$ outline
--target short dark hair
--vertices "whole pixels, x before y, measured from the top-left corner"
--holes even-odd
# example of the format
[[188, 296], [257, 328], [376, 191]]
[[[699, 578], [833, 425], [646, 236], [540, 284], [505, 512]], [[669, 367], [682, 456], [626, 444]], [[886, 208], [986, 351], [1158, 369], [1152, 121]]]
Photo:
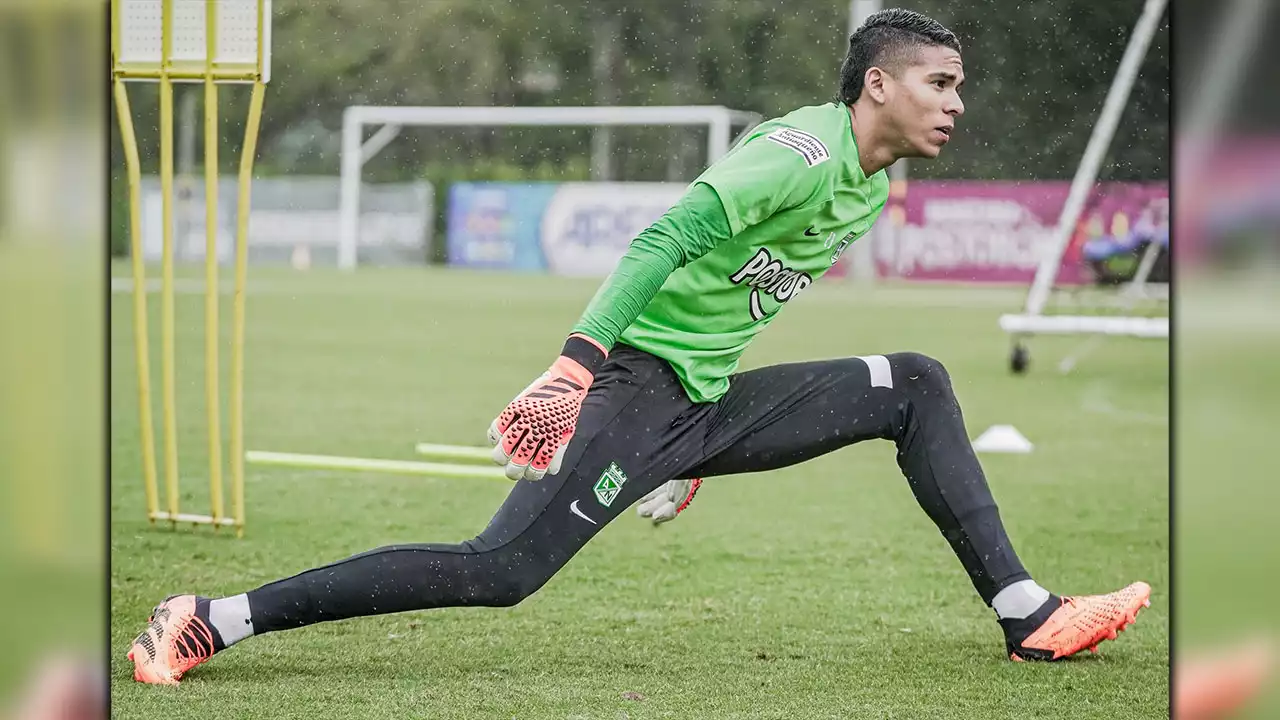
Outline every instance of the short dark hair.
[[848, 52], [841, 66], [839, 100], [846, 105], [852, 105], [858, 100], [863, 89], [866, 72], [871, 66], [878, 66], [893, 74], [908, 66], [918, 48], [930, 46], [945, 46], [960, 53], [961, 47], [956, 35], [936, 21], [917, 12], [895, 8], [875, 12], [850, 36]]

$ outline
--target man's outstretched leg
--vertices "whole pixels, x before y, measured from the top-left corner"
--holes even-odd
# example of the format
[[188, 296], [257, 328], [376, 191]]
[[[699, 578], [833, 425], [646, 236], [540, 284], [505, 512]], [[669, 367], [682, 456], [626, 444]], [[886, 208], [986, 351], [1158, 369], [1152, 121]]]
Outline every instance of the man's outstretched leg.
[[620, 346], [600, 370], [583, 404], [577, 432], [568, 448], [561, 471], [536, 481], [520, 480], [487, 527], [479, 536], [458, 544], [414, 544], [383, 547], [268, 584], [241, 595], [216, 600], [187, 594], [170, 598], [156, 608], [147, 628], [134, 642], [128, 656], [135, 662], [135, 680], [174, 685], [182, 674], [228, 646], [249, 636], [348, 618], [444, 607], [471, 606], [503, 607], [515, 605], [539, 589], [604, 526], [651, 489], [684, 472], [703, 457], [699, 418], [711, 412], [711, 406], [693, 406], [669, 366], [652, 356]]
[[1140, 608], [1149, 604], [1150, 587], [1141, 582], [1106, 596], [1061, 598], [1040, 587], [1023, 567], [1003, 526], [996, 503], [972, 447], [949, 377], [940, 362], [914, 352], [791, 364], [758, 369], [735, 376], [728, 394], [718, 402], [706, 443], [708, 460], [691, 470], [689, 475], [705, 477], [766, 470], [792, 465], [860, 441], [879, 438], [896, 442], [898, 463], [917, 500], [952, 547], [982, 599], [995, 610], [1004, 631], [1008, 654], [1013, 660], [1055, 660], [1095, 646], [1133, 622]]

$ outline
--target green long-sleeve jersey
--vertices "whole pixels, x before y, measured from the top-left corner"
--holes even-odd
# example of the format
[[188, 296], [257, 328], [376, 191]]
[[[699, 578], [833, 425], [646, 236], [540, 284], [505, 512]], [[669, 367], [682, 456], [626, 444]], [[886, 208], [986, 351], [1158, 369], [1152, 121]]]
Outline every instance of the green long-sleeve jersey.
[[620, 341], [660, 357], [670, 363], [695, 402], [713, 402], [725, 393], [743, 352], [784, 306], [834, 265], [848, 245], [869, 231], [888, 199], [888, 182], [884, 170], [867, 177], [861, 169], [848, 107], [834, 103], [805, 107], [759, 125], [692, 183], [683, 197], [664, 216], [637, 237], [573, 329], [609, 347]]

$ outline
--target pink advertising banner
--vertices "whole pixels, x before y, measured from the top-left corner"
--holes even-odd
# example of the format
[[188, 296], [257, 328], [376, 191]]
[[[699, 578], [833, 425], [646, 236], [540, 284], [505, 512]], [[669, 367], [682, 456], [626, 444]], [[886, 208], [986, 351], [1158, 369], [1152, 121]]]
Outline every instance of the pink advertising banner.
[[[895, 191], [879, 223], [887, 226], [874, 242], [876, 264], [879, 277], [935, 281], [996, 283], [1030, 283], [1043, 253], [1051, 246], [1053, 234], [1071, 185], [1066, 181], [994, 182], [921, 180], [907, 183], [905, 194]], [[1091, 278], [1081, 252], [1085, 243], [1095, 238], [1126, 238], [1136, 225], [1168, 227], [1168, 185], [1164, 183], [1099, 183], [1091, 193], [1063, 260], [1057, 283], [1063, 285], [1086, 283]]]

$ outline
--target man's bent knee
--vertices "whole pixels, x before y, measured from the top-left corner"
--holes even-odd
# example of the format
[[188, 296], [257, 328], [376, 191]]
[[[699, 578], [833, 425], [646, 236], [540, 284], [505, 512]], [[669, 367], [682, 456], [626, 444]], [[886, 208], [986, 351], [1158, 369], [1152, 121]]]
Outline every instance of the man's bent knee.
[[951, 393], [951, 382], [949, 374], [941, 362], [924, 354], [912, 352], [890, 354], [886, 356], [892, 371], [895, 388], [912, 395], [934, 395]]

